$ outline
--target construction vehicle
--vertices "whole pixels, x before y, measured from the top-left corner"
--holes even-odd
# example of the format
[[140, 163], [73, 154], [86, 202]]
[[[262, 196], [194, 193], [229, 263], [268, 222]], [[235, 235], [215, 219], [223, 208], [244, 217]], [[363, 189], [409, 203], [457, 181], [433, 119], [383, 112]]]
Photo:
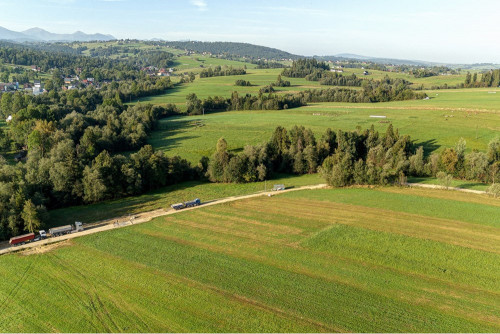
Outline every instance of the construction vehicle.
[[201, 205], [201, 202], [199, 198], [197, 198], [191, 201], [179, 203], [173, 204], [171, 206], [172, 209], [178, 210], [186, 208], [193, 207]]

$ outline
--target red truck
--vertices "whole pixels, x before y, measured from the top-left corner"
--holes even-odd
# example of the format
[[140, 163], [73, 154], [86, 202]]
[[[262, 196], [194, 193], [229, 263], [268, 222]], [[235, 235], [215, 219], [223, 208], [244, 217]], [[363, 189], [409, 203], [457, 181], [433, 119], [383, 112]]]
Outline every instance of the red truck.
[[14, 245], [24, 244], [24, 243], [32, 241], [35, 237], [35, 235], [34, 233], [30, 233], [28, 234], [22, 235], [10, 238], [9, 243], [9, 244], [13, 246]]

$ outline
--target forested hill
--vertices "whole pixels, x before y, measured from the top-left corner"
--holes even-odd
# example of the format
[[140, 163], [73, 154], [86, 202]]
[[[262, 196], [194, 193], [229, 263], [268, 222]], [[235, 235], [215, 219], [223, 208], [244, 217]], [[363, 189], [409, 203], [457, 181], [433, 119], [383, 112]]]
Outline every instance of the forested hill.
[[214, 54], [225, 54], [251, 58], [262, 58], [275, 60], [280, 59], [297, 59], [302, 56], [292, 54], [278, 49], [246, 43], [226, 42], [212, 42], [190, 41], [167, 41], [169, 42], [162, 42], [171, 47], [201, 53], [206, 52]]

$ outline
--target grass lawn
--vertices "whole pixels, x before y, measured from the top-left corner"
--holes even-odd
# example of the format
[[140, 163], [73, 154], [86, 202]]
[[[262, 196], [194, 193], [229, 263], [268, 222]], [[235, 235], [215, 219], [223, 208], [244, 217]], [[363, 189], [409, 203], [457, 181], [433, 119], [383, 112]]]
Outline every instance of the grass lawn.
[[[500, 332], [499, 280], [500, 272], [499, 221], [490, 221], [491, 217], [500, 217], [499, 201], [487, 197], [435, 190], [390, 188], [352, 188], [293, 192], [279, 196], [247, 199], [159, 218], [147, 223], [78, 238], [46, 253], [29, 255], [15, 254], [0, 257], [0, 306], [0, 332], [11, 332], [296, 332]], [[411, 205], [426, 209], [415, 213]]]

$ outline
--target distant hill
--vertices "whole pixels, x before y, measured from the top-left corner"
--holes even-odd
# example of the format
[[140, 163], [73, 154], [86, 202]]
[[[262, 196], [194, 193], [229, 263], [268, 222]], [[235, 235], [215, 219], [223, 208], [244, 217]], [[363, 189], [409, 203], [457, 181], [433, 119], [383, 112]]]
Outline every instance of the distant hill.
[[199, 53], [208, 52], [214, 54], [225, 54], [258, 59], [258, 58], [262, 58], [270, 60], [291, 59], [295, 59], [303, 57], [298, 55], [292, 54], [288, 52], [273, 48], [246, 43], [228, 42], [212, 42], [190, 41], [163, 41], [164, 44], [174, 48], [197, 52]]
[[314, 58], [320, 60], [325, 61], [332, 60], [330, 61], [345, 60], [354, 60], [370, 62], [381, 64], [405, 65], [422, 66], [448, 66], [446, 67], [457, 69], [457, 68], [475, 70], [483, 70], [496, 69], [500, 68], [500, 64], [488, 63], [465, 64], [443, 63], [434, 62], [417, 60], [397, 59], [391, 58], [382, 58], [366, 56], [348, 53], [342, 53], [337, 55], [329, 56], [314, 56]]
[[89, 34], [79, 31], [72, 34], [62, 34], [52, 33], [40, 28], [33, 28], [20, 32], [12, 31], [6, 28], [0, 27], [0, 40], [7, 40], [19, 42], [48, 42], [63, 41], [67, 42], [80, 41], [107, 41], [116, 39], [114, 36], [101, 34]]
[[329, 56], [324, 56], [314, 57], [320, 60], [333, 60], [331, 61], [340, 60], [357, 60], [371, 62], [381, 64], [406, 65], [425, 66], [434, 66], [445, 65], [445, 64], [433, 62], [424, 61], [416, 60], [396, 59], [390, 58], [382, 58], [366, 56], [348, 53], [342, 53], [337, 55]]

